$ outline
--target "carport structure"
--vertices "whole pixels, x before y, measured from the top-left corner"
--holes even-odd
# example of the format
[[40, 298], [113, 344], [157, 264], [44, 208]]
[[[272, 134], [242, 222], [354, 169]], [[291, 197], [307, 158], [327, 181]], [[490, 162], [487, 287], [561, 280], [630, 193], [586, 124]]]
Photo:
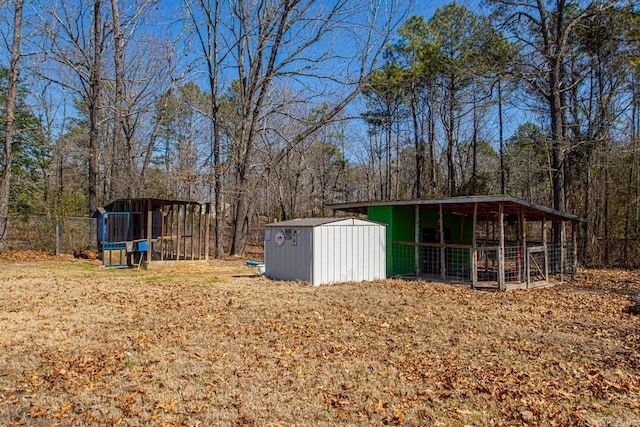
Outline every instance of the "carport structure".
[[392, 276], [422, 278], [457, 283], [468, 283], [475, 288], [493, 288], [504, 290], [511, 288], [526, 288], [546, 285], [564, 280], [565, 276], [575, 274], [577, 266], [577, 225], [583, 220], [579, 217], [505, 195], [490, 196], [475, 196], [425, 200], [354, 202], [329, 206], [336, 211], [364, 214], [370, 220], [387, 224], [387, 275]]

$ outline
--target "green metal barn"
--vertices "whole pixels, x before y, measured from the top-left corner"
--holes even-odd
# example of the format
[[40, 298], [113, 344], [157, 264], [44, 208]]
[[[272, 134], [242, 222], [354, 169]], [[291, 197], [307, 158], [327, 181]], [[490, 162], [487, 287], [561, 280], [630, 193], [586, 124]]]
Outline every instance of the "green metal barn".
[[492, 196], [476, 196], [426, 200], [358, 202], [339, 204], [330, 206], [333, 210], [366, 215], [367, 219], [387, 225], [387, 276], [412, 277], [469, 284], [473, 287], [493, 287], [500, 289], [531, 287], [545, 285], [563, 280], [565, 276], [575, 274], [577, 265], [576, 236], [576, 225], [584, 220], [578, 217], [505, 195]]

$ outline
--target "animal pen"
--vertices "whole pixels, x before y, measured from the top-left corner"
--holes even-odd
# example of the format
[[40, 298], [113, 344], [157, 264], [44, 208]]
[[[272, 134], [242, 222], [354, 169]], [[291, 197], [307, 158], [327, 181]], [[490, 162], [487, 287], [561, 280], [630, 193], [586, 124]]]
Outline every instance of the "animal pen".
[[385, 201], [346, 203], [331, 206], [334, 210], [365, 214], [369, 220], [387, 224], [387, 276], [419, 278], [456, 283], [468, 283], [474, 288], [493, 288], [503, 290], [514, 288], [527, 288], [546, 285], [564, 280], [566, 276], [575, 274], [577, 270], [577, 224], [581, 222], [581, 218], [508, 196], [489, 196], [459, 197], [433, 200]]
[[108, 267], [119, 267], [173, 261], [207, 261], [209, 252], [210, 203], [156, 199], [120, 199], [100, 208], [92, 215], [98, 219], [97, 226], [98, 249], [104, 265]]

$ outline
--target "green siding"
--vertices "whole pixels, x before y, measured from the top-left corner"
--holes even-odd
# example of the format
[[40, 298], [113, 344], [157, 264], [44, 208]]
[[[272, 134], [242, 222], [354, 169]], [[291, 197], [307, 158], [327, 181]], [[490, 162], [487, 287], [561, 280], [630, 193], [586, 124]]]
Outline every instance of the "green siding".
[[368, 207], [367, 216], [369, 220], [385, 224], [387, 224], [386, 235], [386, 273], [388, 277], [394, 275], [393, 270], [393, 259], [390, 248], [392, 248], [393, 216], [393, 207], [389, 206], [374, 207]]
[[[412, 242], [415, 240], [415, 208], [411, 206], [395, 206], [393, 212], [394, 229], [393, 232], [393, 241]], [[415, 270], [414, 247], [403, 245], [394, 245], [392, 247], [394, 264], [392, 270], [395, 275], [402, 274], [414, 274]]]
[[[415, 265], [413, 247], [393, 245], [397, 241], [413, 242], [415, 237], [415, 206], [369, 206], [367, 210], [367, 216], [369, 220], [387, 224], [387, 233], [386, 237], [387, 253], [386, 267], [388, 277], [400, 274], [414, 274]], [[444, 214], [443, 227], [450, 230], [451, 238], [447, 243], [472, 244], [472, 218], [464, 218], [464, 225], [459, 215]], [[438, 211], [420, 211], [420, 227], [419, 238], [422, 242], [424, 228], [434, 228], [439, 235]], [[470, 269], [469, 251], [455, 251], [452, 262], [458, 265], [463, 265]], [[420, 257], [422, 258], [422, 247]]]
[[387, 246], [387, 275], [392, 276], [400, 274], [413, 274], [414, 270], [414, 266], [413, 257], [408, 257], [407, 252], [411, 247], [399, 247], [393, 244], [394, 241], [414, 241], [414, 208], [410, 206], [376, 206], [374, 207], [368, 207], [367, 219], [388, 225], [387, 230], [386, 242]]

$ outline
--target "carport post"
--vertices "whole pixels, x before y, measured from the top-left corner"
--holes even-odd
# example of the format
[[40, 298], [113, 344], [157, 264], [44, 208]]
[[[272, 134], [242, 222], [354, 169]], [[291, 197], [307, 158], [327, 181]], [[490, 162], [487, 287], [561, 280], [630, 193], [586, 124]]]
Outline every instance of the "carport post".
[[499, 290], [506, 291], [505, 274], [505, 247], [504, 224], [504, 207], [503, 203], [500, 203], [499, 208], [499, 239], [498, 262], [498, 284]]
[[542, 230], [542, 244], [545, 249], [544, 252], [544, 266], [545, 282], [548, 283], [549, 281], [549, 249], [547, 243], [546, 220], [543, 216], [541, 228]]
[[474, 206], [472, 228], [472, 246], [470, 255], [471, 269], [471, 282], [472, 280], [471, 289], [475, 288], [477, 284], [477, 217], [478, 203], [475, 201]]
[[420, 215], [419, 206], [417, 205], [415, 206], [414, 231], [414, 253], [415, 271], [415, 275], [417, 278], [420, 274], [420, 248], [418, 244], [420, 240]]
[[577, 232], [577, 223], [574, 221], [571, 222], [572, 228], [573, 251], [573, 261], [572, 278], [575, 278], [577, 274], [578, 259]]
[[440, 244], [440, 256], [441, 278], [446, 281], [446, 262], [445, 258], [446, 254], [444, 233], [443, 214], [443, 208], [441, 202], [439, 205], [439, 222]]
[[[209, 260], [210, 238], [210, 220], [211, 214], [210, 203], [206, 203], [205, 206], [205, 260]], [[222, 254], [217, 254], [217, 256], [222, 256]]]
[[[152, 207], [152, 203], [149, 198], [147, 206], [147, 223], [146, 238], [147, 242], [146, 261], [148, 264], [151, 260], [151, 252], [152, 226], [153, 216]], [[142, 257], [142, 254], [139, 255]]]

